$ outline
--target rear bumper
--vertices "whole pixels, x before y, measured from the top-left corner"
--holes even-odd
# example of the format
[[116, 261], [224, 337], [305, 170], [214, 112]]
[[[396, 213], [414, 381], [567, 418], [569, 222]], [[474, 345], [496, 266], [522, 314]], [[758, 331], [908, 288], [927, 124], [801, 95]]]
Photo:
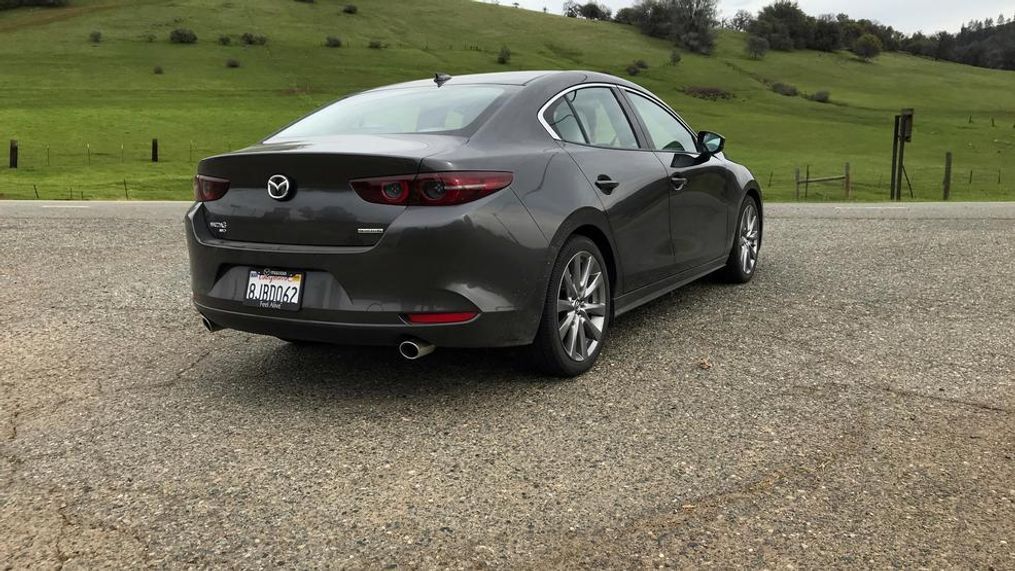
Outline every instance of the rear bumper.
[[196, 310], [214, 323], [223, 327], [251, 333], [275, 336], [286, 339], [312, 341], [348, 345], [395, 345], [410, 337], [421, 339], [438, 346], [449, 347], [490, 347], [519, 345], [531, 342], [531, 338], [524, 334], [517, 326], [525, 318], [516, 311], [483, 313], [467, 323], [431, 325], [353, 323], [330, 321], [319, 321], [293, 317], [257, 315], [247, 311], [244, 305], [242, 311], [233, 311], [210, 307], [195, 302]]
[[[358, 345], [392, 345], [412, 336], [443, 347], [497, 347], [529, 344], [534, 338], [541, 314], [549, 256], [546, 241], [527, 212], [510, 192], [501, 193], [467, 208], [408, 208], [387, 228], [382, 238], [373, 246], [306, 246], [243, 242], [220, 239], [210, 233], [201, 204], [195, 204], [185, 217], [194, 303], [197, 311], [218, 325], [237, 330], [292, 339]], [[271, 310], [245, 306], [242, 298], [250, 268], [286, 269], [306, 272], [302, 305], [298, 311]], [[407, 324], [404, 317], [406, 313], [478, 311], [480, 315], [465, 323], [430, 325]]]

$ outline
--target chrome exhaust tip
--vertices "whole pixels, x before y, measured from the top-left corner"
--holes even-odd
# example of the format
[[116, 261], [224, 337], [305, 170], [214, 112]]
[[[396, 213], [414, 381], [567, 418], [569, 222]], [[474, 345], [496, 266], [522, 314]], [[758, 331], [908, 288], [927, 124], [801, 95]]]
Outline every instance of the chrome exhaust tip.
[[426, 342], [418, 339], [408, 339], [401, 342], [398, 347], [400, 355], [407, 360], [415, 360], [430, 354], [436, 349], [435, 345]]
[[224, 328], [216, 324], [203, 315], [201, 319], [202, 324], [208, 332], [215, 332]]

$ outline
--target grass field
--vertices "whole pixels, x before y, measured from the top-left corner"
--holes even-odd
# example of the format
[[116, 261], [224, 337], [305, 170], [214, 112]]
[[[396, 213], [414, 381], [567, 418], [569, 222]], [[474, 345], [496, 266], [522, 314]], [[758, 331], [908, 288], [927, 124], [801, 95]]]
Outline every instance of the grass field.
[[[887, 198], [892, 118], [902, 106], [916, 108], [915, 140], [907, 149], [907, 168], [917, 200], [940, 200], [945, 151], [954, 152], [954, 200], [1015, 199], [1015, 74], [888, 54], [866, 64], [845, 53], [772, 53], [759, 62], [743, 56], [743, 35], [725, 32], [713, 57], [684, 55], [682, 63], [671, 67], [669, 43], [644, 37], [630, 26], [586, 21], [463, 0], [357, 0], [358, 14], [341, 13], [348, 0], [307, 3], [283, 0], [74, 0], [71, 8], [0, 11], [0, 132], [6, 168], [6, 139], [20, 140], [21, 169], [0, 168], [0, 196], [10, 198], [123, 198], [142, 199], [191, 197], [190, 178], [200, 157], [251, 144], [283, 124], [343, 94], [388, 83], [425, 77], [437, 70], [455, 74], [512, 69], [589, 69], [620, 74], [633, 59], [644, 59], [650, 67], [634, 79], [664, 98], [696, 128], [715, 130], [728, 136], [727, 154], [751, 167], [771, 200], [794, 200], [794, 169], [809, 166], [814, 177], [840, 174], [846, 161], [851, 163], [856, 201]], [[773, 93], [764, 81], [790, 82], [806, 94], [829, 89], [832, 101], [828, 105]], [[688, 86], [720, 87], [735, 94], [734, 100], [713, 102], [689, 97], [681, 91]], [[810, 187], [811, 200], [842, 200], [842, 187], [834, 183]], [[200, 39], [196, 45], [170, 45], [168, 33], [176, 27], [192, 28]], [[245, 32], [267, 35], [267, 46], [242, 46], [237, 36]], [[494, 59], [503, 44], [514, 53], [509, 65], [498, 65]], [[160, 140], [162, 163], [150, 163], [151, 138]], [[343, 48], [325, 48], [327, 35], [342, 37]], [[91, 31], [102, 31], [101, 44], [89, 43]], [[231, 35], [232, 46], [218, 45], [219, 35]], [[240, 68], [227, 69], [228, 58], [239, 59]], [[388, 47], [370, 50], [373, 39]]]

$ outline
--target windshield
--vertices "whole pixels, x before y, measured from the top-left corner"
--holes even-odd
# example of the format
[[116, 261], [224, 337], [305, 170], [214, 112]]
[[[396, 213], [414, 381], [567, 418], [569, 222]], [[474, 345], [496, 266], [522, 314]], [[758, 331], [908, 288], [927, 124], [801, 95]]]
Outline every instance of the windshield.
[[427, 87], [383, 90], [358, 94], [338, 101], [300, 120], [279, 132], [273, 138], [309, 137], [351, 134], [384, 134], [429, 133], [464, 134], [474, 130], [499, 104], [504, 96], [515, 88], [498, 85], [470, 85], [462, 86]]

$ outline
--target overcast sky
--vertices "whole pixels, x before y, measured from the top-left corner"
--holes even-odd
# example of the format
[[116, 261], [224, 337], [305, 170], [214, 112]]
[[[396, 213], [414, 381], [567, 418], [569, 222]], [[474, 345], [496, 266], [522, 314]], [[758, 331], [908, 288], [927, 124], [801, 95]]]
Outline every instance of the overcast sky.
[[[930, 33], [942, 30], [957, 32], [963, 23], [975, 19], [995, 18], [1003, 12], [1008, 19], [1015, 15], [1015, 0], [964, 0], [960, 2], [951, 2], [947, 0], [797, 0], [800, 7], [809, 14], [815, 16], [827, 13], [846, 13], [856, 19], [866, 18], [879, 21], [907, 33], [911, 33], [920, 30]], [[741, 8], [754, 12], [775, 0], [719, 0], [722, 14], [727, 17]], [[563, 0], [517, 0], [521, 6], [539, 11], [546, 7], [548, 11], [560, 14]], [[614, 10], [634, 4], [634, 0], [598, 0]], [[501, 5], [509, 5], [516, 0], [500, 0]]]

